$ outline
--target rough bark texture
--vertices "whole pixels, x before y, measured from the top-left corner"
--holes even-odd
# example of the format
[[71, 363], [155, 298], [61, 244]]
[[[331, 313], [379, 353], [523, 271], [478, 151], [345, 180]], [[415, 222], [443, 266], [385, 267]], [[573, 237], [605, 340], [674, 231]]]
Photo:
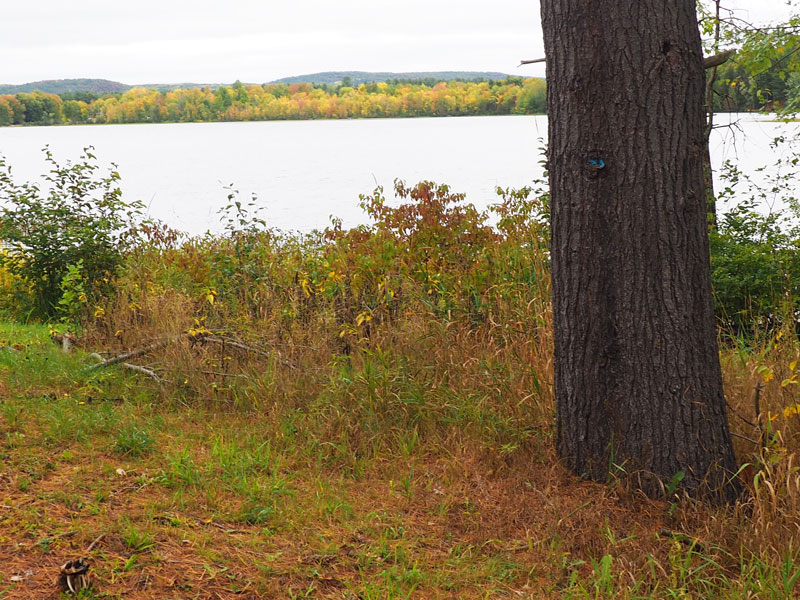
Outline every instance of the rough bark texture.
[[703, 169], [704, 139], [704, 68], [693, 0], [541, 0], [547, 66], [549, 131], [549, 165], [552, 211], [552, 267], [555, 339], [555, 390], [557, 406], [557, 448], [564, 461], [581, 476], [605, 481], [610, 473], [633, 475], [644, 491], [654, 496], [683, 472], [682, 486], [694, 493], [720, 492], [726, 500], [734, 496], [738, 486], [725, 483], [736, 468], [725, 408], [712, 303]]

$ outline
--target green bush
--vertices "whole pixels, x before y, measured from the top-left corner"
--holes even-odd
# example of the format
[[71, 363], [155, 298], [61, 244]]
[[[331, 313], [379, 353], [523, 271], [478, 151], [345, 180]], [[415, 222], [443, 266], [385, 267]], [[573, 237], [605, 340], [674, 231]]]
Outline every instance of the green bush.
[[[716, 313], [723, 325], [734, 333], [749, 336], [757, 330], [774, 329], [783, 326], [797, 327], [800, 322], [800, 213], [794, 193], [795, 174], [793, 168], [776, 176], [766, 185], [758, 185], [728, 162], [723, 169], [723, 179], [727, 185], [718, 196], [724, 202], [732, 200], [738, 186], [744, 187], [745, 197], [737, 197], [737, 204], [719, 217], [716, 229], [710, 235], [712, 279], [714, 288]], [[766, 212], [763, 206], [774, 206]]]
[[[0, 265], [29, 286], [33, 299], [32, 317], [49, 319], [66, 306], [61, 301], [65, 290], [74, 292], [76, 282], [80, 282], [80, 293], [70, 300], [84, 303], [92, 296], [109, 290], [112, 279], [127, 250], [135, 240], [138, 222], [141, 217], [141, 203], [124, 201], [118, 183], [121, 175], [113, 168], [105, 175], [99, 175], [97, 161], [90, 148], [85, 149], [79, 160], [62, 166], [54, 158], [49, 149], [45, 147], [46, 160], [52, 168], [44, 177], [48, 189], [42, 189], [38, 183], [15, 183], [4, 157], [0, 156], [0, 236], [11, 249], [0, 256]], [[68, 313], [74, 313], [74, 306], [67, 306]]]

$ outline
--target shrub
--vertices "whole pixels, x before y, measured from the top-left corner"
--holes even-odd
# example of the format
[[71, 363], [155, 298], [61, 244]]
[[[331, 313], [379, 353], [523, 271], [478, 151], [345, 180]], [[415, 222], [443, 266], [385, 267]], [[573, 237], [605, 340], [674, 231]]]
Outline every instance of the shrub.
[[4, 158], [0, 157], [0, 237], [8, 244], [10, 251], [0, 255], [0, 265], [30, 286], [33, 299], [33, 316], [48, 319], [56, 314], [62, 294], [62, 282], [67, 275], [74, 281], [82, 281], [84, 295], [81, 300], [109, 289], [115, 271], [122, 262], [125, 251], [135, 239], [136, 225], [141, 216], [141, 204], [124, 202], [118, 183], [121, 175], [113, 168], [104, 176], [98, 173], [99, 167], [89, 147], [75, 163], [68, 161], [64, 167], [56, 161], [49, 149], [45, 148], [46, 161], [51, 167], [44, 179], [49, 185], [44, 191], [38, 183], [16, 183]]
[[[771, 330], [787, 325], [793, 328], [800, 326], [800, 226], [800, 211], [794, 193], [796, 158], [788, 170], [775, 176], [764, 185], [759, 185], [728, 162], [723, 168], [722, 177], [727, 186], [718, 195], [722, 202], [733, 200], [737, 186], [744, 187], [743, 193], [733, 207], [719, 217], [716, 229], [710, 234], [712, 279], [714, 287], [716, 313], [723, 325], [734, 333], [749, 337], [757, 330]], [[763, 206], [771, 207], [768, 212], [764, 212]]]

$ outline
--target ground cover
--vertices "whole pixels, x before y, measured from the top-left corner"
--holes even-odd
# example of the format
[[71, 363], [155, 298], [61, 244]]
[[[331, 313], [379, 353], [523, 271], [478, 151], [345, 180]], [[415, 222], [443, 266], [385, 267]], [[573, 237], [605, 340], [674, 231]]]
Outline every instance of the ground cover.
[[[770, 527], [786, 532], [794, 523], [774, 523], [797, 475], [790, 468], [783, 500], [775, 497], [772, 513], [759, 515], [769, 497], [737, 510], [713, 509], [697, 503], [647, 500], [612, 479], [607, 486], [581, 482], [562, 468], [553, 453], [548, 422], [507, 424], [518, 442], [492, 448], [490, 430], [463, 433], [481, 419], [435, 433], [423, 427], [395, 428], [362, 444], [320, 423], [321, 413], [292, 406], [233, 408], [227, 401], [192, 402], [165, 397], [152, 380], [121, 369], [87, 372], [86, 352], [64, 355], [43, 326], [4, 325], [0, 358], [2, 448], [0, 452], [0, 560], [3, 598], [59, 597], [55, 582], [60, 564], [83, 555], [90, 557], [94, 584], [82, 597], [137, 598], [322, 597], [338, 598], [587, 597], [792, 597], [798, 570], [793, 546], [757, 548]], [[464, 403], [458, 410], [479, 410]]]

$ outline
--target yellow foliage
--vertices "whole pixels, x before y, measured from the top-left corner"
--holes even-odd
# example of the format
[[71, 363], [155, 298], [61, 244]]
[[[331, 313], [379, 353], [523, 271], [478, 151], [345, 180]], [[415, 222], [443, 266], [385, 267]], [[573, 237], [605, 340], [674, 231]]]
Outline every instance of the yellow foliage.
[[800, 414], [800, 404], [795, 404], [785, 408], [783, 412], [785, 418], [789, 418], [792, 416]]
[[774, 378], [774, 373], [771, 368], [764, 365], [759, 365], [756, 370], [761, 377], [764, 383], [768, 383], [770, 381]]

